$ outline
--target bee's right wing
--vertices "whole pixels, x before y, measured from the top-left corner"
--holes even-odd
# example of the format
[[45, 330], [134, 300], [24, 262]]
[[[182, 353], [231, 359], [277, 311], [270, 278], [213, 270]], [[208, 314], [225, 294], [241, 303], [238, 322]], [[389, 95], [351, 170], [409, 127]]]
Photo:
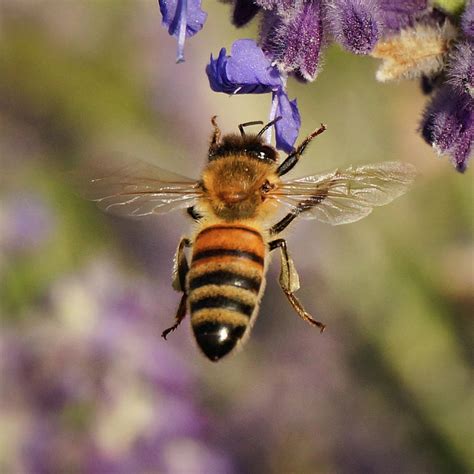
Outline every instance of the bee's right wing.
[[195, 204], [196, 199], [202, 196], [202, 191], [197, 181], [176, 174], [144, 162], [138, 161], [124, 163], [119, 160], [118, 164], [101, 164], [74, 174], [72, 178], [81, 196], [89, 200], [97, 202], [99, 208], [107, 212], [121, 216], [139, 217], [165, 213], [178, 209], [186, 208]]
[[305, 219], [314, 219], [334, 225], [349, 223], [359, 220], [371, 213], [373, 207], [385, 205], [406, 192], [416, 175], [416, 170], [413, 165], [399, 162], [384, 162], [341, 170], [300, 178], [285, 182], [270, 195], [289, 208], [294, 213]]

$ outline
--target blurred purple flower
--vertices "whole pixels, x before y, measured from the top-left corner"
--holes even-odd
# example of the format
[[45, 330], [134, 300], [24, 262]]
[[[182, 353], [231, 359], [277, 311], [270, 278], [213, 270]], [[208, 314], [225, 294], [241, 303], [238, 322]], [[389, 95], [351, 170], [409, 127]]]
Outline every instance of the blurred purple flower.
[[329, 6], [328, 17], [330, 20], [331, 29], [336, 41], [349, 51], [356, 54], [367, 54], [372, 50], [380, 35], [381, 27], [380, 22], [378, 17], [379, 13], [377, 4], [372, 0], [337, 0]]
[[47, 317], [32, 320], [27, 328], [4, 330], [0, 336], [0, 378], [7, 381], [0, 409], [0, 421], [7, 419], [10, 410], [16, 410], [16, 420], [24, 420], [6, 466], [14, 466], [8, 472], [87, 472], [93, 474], [124, 474], [132, 472], [189, 472], [190, 465], [195, 473], [232, 472], [232, 464], [227, 457], [210, 446], [205, 433], [208, 419], [191, 396], [197, 391], [192, 371], [172, 345], [163, 343], [156, 327], [156, 311], [163, 305], [148, 281], [135, 281], [106, 260], [99, 260], [83, 272], [63, 278], [53, 285], [48, 304], [43, 309]]
[[471, 155], [474, 137], [474, 99], [466, 93], [460, 93], [453, 89], [448, 85], [444, 85], [436, 94], [427, 108], [425, 112], [421, 127], [422, 134], [427, 143], [431, 144], [440, 155], [445, 154], [451, 155], [454, 164], [457, 170], [461, 172], [465, 171], [467, 167], [467, 163]]
[[[391, 32], [377, 43], [372, 55], [384, 60], [377, 73], [377, 78], [382, 81], [397, 80], [404, 78], [420, 78], [424, 92], [435, 95], [424, 112], [420, 130], [424, 139], [441, 155], [449, 153], [458, 171], [464, 172], [471, 154], [473, 137], [473, 117], [474, 53], [472, 41], [464, 39], [457, 24], [445, 13], [421, 2], [414, 1], [405, 3], [399, 11], [411, 12], [400, 25], [390, 24], [385, 16], [385, 24]], [[382, 0], [382, 4], [389, 8], [388, 3], [394, 3]], [[470, 11], [466, 11], [462, 17], [464, 20]]]
[[275, 125], [276, 147], [287, 152], [291, 152], [297, 137], [301, 123], [296, 101], [290, 102], [284, 87], [284, 81], [277, 69], [271, 65], [270, 61], [253, 40], [247, 39], [235, 41], [232, 47], [230, 56], [226, 56], [226, 49], [222, 48], [216, 60], [211, 54], [210, 62], [207, 66], [206, 70], [212, 90], [229, 94], [259, 94], [272, 92], [272, 101], [273, 105], [270, 120], [278, 116], [283, 117]]
[[15, 194], [3, 195], [0, 205], [0, 226], [1, 230], [0, 239], [0, 246], [10, 252], [23, 252], [33, 250], [37, 248], [47, 241], [54, 233], [56, 226], [56, 220], [53, 211], [41, 195], [33, 193], [27, 193], [25, 194]]
[[474, 0], [468, 0], [466, 5], [465, 10], [461, 18], [461, 27], [463, 32], [470, 40], [474, 40]]
[[184, 45], [186, 37], [191, 37], [201, 30], [207, 18], [207, 14], [201, 8], [201, 0], [159, 0], [159, 5], [162, 16], [162, 25], [167, 28], [170, 35], [174, 36], [178, 39], [177, 62], [184, 62]]

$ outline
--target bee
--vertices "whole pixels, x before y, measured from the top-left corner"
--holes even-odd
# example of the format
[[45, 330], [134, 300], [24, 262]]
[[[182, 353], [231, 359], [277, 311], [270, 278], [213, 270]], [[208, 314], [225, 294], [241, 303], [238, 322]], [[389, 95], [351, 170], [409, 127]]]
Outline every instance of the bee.
[[279, 164], [279, 152], [264, 140], [264, 134], [278, 119], [266, 124], [257, 134], [247, 134], [245, 128], [254, 125], [264, 125], [261, 121], [247, 122], [238, 126], [240, 134], [222, 134], [214, 116], [211, 121], [213, 128], [208, 154], [208, 160], [199, 180], [192, 180], [145, 163], [134, 163], [82, 183], [84, 196], [97, 202], [101, 209], [122, 216], [143, 217], [161, 214], [178, 209], [185, 209], [195, 223], [190, 235], [181, 239], [175, 255], [172, 274], [172, 287], [182, 294], [174, 324], [161, 334], [164, 338], [178, 327], [188, 312], [195, 338], [200, 349], [212, 361], [218, 361], [243, 343], [248, 336], [256, 317], [265, 286], [265, 277], [271, 252], [278, 249], [281, 262], [279, 283], [291, 306], [302, 319], [323, 331], [326, 325], [310, 316], [294, 293], [300, 288], [299, 278], [285, 239], [279, 236], [296, 218], [313, 219], [335, 225], [354, 222], [368, 215], [374, 207], [384, 205], [404, 194], [416, 175], [413, 165], [397, 162], [386, 162], [332, 171], [287, 181], [281, 179], [297, 165], [309, 143], [327, 129], [323, 125], [312, 133]]

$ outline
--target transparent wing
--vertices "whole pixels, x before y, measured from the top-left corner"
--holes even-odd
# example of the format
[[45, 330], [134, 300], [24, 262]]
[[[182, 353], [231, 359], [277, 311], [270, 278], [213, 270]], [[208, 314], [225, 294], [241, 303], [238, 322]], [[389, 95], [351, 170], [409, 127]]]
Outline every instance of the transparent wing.
[[383, 162], [358, 167], [354, 167], [301, 178], [284, 183], [272, 193], [272, 197], [307, 219], [316, 219], [322, 222], [336, 225], [354, 222], [370, 214], [374, 207], [385, 205], [406, 192], [416, 175], [416, 170], [413, 165], [397, 162]]
[[73, 180], [80, 193], [84, 198], [97, 202], [99, 208], [114, 215], [138, 217], [166, 213], [177, 209], [186, 208], [193, 205], [195, 200], [203, 194], [196, 181], [179, 175], [141, 161], [102, 164], [98, 166], [88, 167], [81, 172], [74, 174]]

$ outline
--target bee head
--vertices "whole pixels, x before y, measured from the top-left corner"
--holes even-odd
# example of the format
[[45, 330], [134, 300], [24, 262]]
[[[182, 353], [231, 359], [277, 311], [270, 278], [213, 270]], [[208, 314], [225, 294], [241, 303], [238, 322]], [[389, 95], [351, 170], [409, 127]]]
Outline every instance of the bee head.
[[209, 162], [203, 173], [201, 184], [214, 214], [218, 217], [226, 220], [255, 218], [265, 212], [268, 205], [267, 194], [279, 183], [277, 172], [278, 151], [267, 143], [263, 137], [264, 132], [270, 127], [274, 125], [279, 118], [264, 126], [257, 134], [247, 135], [243, 128], [247, 126], [261, 124], [263, 122], [250, 122], [239, 125], [240, 134], [229, 134], [221, 137], [221, 132], [213, 116], [214, 131], [211, 141], [208, 158]]
[[270, 145], [266, 143], [262, 137], [257, 135], [245, 135], [241, 136], [234, 134], [230, 134], [225, 136], [217, 143], [212, 143], [209, 149], [208, 157], [209, 161], [229, 157], [234, 157], [237, 155], [243, 155], [265, 162], [272, 163], [276, 163], [278, 158], [278, 153], [276, 149]]
[[238, 155], [242, 155], [265, 162], [272, 163], [276, 163], [278, 159], [278, 153], [276, 149], [265, 141], [264, 134], [269, 128], [275, 125], [282, 117], [278, 117], [264, 126], [257, 134], [247, 135], [244, 128], [253, 125], [264, 124], [260, 121], [255, 121], [244, 123], [239, 125], [240, 135], [234, 134], [228, 134], [221, 137], [221, 132], [216, 121], [216, 116], [214, 116], [211, 121], [214, 127], [214, 132], [212, 136], [208, 156], [209, 161]]
[[202, 185], [215, 215], [222, 219], [229, 220], [245, 218], [254, 218], [266, 208], [268, 203], [266, 199], [267, 194], [279, 183], [276, 161], [269, 159], [257, 159], [246, 152], [229, 154], [226, 158], [211, 160], [202, 175]]

